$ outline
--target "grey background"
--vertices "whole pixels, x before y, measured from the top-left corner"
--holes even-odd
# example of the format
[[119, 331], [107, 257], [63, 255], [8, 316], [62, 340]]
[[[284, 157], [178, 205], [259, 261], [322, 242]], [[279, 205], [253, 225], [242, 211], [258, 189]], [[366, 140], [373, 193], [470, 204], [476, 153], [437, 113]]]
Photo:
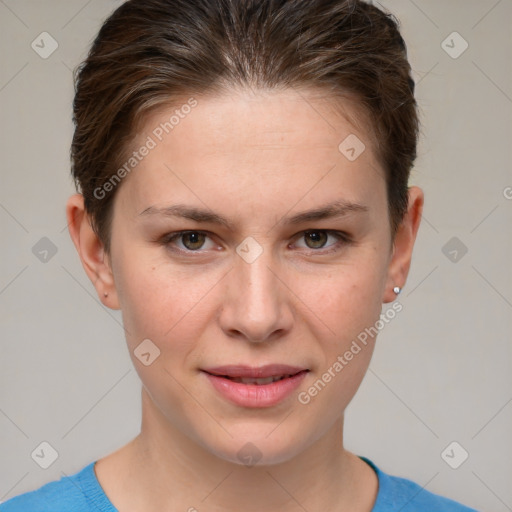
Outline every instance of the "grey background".
[[[423, 137], [412, 182], [425, 189], [426, 205], [409, 280], [400, 298], [405, 309], [381, 332], [369, 371], [346, 415], [346, 447], [368, 457], [387, 472], [413, 479], [430, 491], [440, 493], [484, 511], [512, 511], [512, 348], [510, 332], [512, 325], [512, 198], [511, 148], [512, 114], [512, 2], [508, 0], [437, 0], [433, 1], [391, 0], [383, 4], [400, 18], [417, 82], [417, 94], [422, 113]], [[68, 151], [72, 135], [71, 106], [73, 91], [71, 70], [82, 60], [104, 17], [121, 2], [93, 0], [0, 0], [0, 40], [3, 55], [0, 70], [1, 146], [0, 226], [1, 230], [0, 303], [0, 501], [80, 470], [84, 465], [122, 446], [138, 433], [140, 421], [140, 383], [127, 353], [119, 314], [103, 307], [86, 275], [67, 233], [64, 204], [74, 190], [69, 173]], [[43, 440], [51, 444], [60, 455], [48, 469], [41, 469], [30, 455]], [[455, 440], [470, 454], [458, 469], [452, 469], [440, 455]], [[44, 30], [58, 42], [57, 50], [44, 60], [30, 46]], [[441, 44], [455, 30], [470, 46], [457, 58], [451, 58]], [[32, 250], [43, 236], [51, 240], [57, 252], [43, 263]], [[462, 40], [451, 36], [445, 44], [452, 53], [462, 48]], [[461, 451], [448, 452], [456, 463]], [[455, 246], [442, 247], [455, 236]]]

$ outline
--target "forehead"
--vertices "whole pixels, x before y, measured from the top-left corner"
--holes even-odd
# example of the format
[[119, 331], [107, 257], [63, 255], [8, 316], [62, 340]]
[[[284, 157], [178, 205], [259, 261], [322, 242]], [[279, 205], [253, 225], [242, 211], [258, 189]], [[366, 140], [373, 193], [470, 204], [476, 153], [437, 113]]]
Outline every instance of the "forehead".
[[285, 200], [297, 201], [309, 189], [308, 195], [311, 199], [335, 185], [345, 189], [346, 198], [364, 183], [381, 187], [382, 173], [374, 155], [369, 134], [364, 130], [361, 112], [353, 102], [339, 103], [321, 91], [288, 89], [280, 91], [261, 91], [233, 90], [228, 93], [206, 96], [187, 96], [167, 107], [159, 109], [146, 118], [132, 146], [135, 151], [145, 145], [151, 147], [125, 180], [133, 183], [124, 194], [130, 194], [130, 204], [136, 208], [169, 200], [180, 191], [185, 191], [189, 197], [207, 194], [208, 198], [246, 195], [256, 199], [258, 193], [269, 195], [274, 191]]
[[[278, 150], [295, 145], [296, 149], [303, 145], [337, 151], [339, 142], [348, 135], [354, 133], [364, 140], [367, 147], [371, 146], [367, 117], [360, 103], [352, 95], [342, 98], [329, 95], [322, 89], [262, 89], [232, 88], [217, 94], [184, 96], [174, 100], [172, 105], [163, 105], [144, 118], [135, 145], [150, 135], [158, 146], [172, 145], [173, 139], [181, 138], [180, 146], [193, 144], [197, 152], [202, 153], [214, 148], [215, 152], [239, 149], [242, 142], [245, 151], [253, 149]], [[179, 147], [174, 147], [174, 153], [179, 155]]]

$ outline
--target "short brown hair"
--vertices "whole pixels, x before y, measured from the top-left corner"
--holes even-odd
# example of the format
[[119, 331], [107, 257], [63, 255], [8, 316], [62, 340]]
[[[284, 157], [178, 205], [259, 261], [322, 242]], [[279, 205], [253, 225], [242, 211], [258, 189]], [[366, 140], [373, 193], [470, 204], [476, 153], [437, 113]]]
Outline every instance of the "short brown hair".
[[268, 88], [307, 87], [324, 89], [335, 97], [348, 94], [358, 99], [361, 111], [370, 120], [377, 144], [376, 153], [386, 174], [390, 223], [394, 234], [407, 209], [408, 178], [415, 158], [418, 133], [417, 108], [406, 48], [395, 18], [374, 6], [358, 0], [129, 0], [114, 11], [102, 26], [86, 59], [76, 71], [73, 111], [75, 129], [71, 150], [72, 174], [77, 188], [82, 194], [93, 227], [108, 254], [110, 250], [110, 232], [113, 202], [117, 188], [104, 197], [98, 198], [96, 193], [112, 176], [125, 159], [129, 146], [145, 117], [156, 108], [171, 104], [180, 97], [226, 90], [232, 85]]

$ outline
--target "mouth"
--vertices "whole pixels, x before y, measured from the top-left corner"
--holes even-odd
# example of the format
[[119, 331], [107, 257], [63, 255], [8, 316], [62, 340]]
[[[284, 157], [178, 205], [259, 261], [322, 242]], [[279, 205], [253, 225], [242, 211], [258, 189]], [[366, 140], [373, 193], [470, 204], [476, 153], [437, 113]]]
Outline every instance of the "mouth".
[[228, 379], [234, 382], [238, 382], [242, 384], [252, 384], [258, 386], [263, 386], [267, 384], [272, 384], [273, 382], [277, 382], [284, 379], [288, 379], [308, 370], [303, 370], [300, 372], [287, 374], [285, 375], [274, 375], [270, 377], [262, 377], [258, 378], [252, 377], [233, 377], [229, 375], [221, 375], [213, 373], [207, 372], [216, 377], [221, 377], [225, 379]]
[[292, 377], [300, 373], [307, 372], [310, 370], [302, 367], [280, 364], [271, 364], [259, 367], [253, 367], [242, 365], [228, 365], [208, 368], [203, 370], [204, 372], [217, 377], [222, 377], [237, 382], [245, 384], [264, 385], [279, 381], [280, 380]]
[[297, 374], [286, 374], [288, 375], [265, 377], [267, 378], [255, 378], [233, 377], [225, 375], [218, 375], [218, 376], [240, 383], [245, 384], [260, 385], [264, 385], [279, 381], [293, 376]]
[[283, 400], [293, 392], [302, 381], [305, 376], [310, 370], [302, 367], [278, 364], [274, 364], [261, 367], [252, 367], [240, 365], [233, 365], [203, 369], [202, 372], [206, 375], [213, 386], [221, 395], [240, 406], [251, 407], [268, 407], [276, 404]]

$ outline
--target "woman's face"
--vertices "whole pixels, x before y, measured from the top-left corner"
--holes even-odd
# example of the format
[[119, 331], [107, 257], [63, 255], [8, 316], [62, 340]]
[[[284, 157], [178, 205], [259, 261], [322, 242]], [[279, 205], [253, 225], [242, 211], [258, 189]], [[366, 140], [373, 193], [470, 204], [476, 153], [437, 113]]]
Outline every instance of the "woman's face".
[[[121, 308], [132, 360], [150, 398], [154, 416], [221, 458], [241, 463], [244, 450], [255, 450], [263, 463], [284, 461], [306, 449], [338, 423], [366, 372], [375, 343], [369, 336], [355, 348], [352, 342], [378, 321], [383, 302], [390, 302], [390, 278], [393, 254], [383, 169], [376, 160], [368, 135], [337, 114], [332, 103], [317, 94], [287, 90], [279, 92], [234, 92], [222, 96], [196, 97], [192, 108], [177, 106], [151, 116], [135, 144], [137, 163], [121, 183], [114, 205], [111, 246], [111, 261], [115, 289], [111, 291], [108, 306]], [[293, 375], [278, 382], [241, 380], [241, 377]], [[268, 365], [285, 365], [293, 368], [267, 366], [265, 374], [257, 370]], [[189, 231], [188, 235], [171, 236], [180, 231]]]

